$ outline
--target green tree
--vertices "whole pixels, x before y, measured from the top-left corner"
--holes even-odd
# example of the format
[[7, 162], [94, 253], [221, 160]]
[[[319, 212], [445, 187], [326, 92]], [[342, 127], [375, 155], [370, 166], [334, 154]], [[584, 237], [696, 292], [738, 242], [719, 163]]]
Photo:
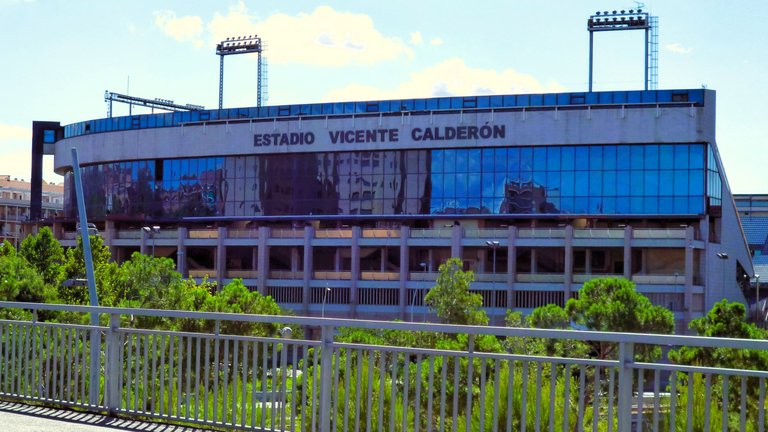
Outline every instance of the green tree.
[[44, 227], [39, 230], [37, 234], [28, 236], [23, 240], [19, 249], [18, 254], [27, 260], [38, 272], [46, 283], [56, 287], [60, 285], [64, 278], [64, 251], [59, 242], [55, 239], [51, 230], [49, 227]]
[[[279, 315], [283, 312], [272, 297], [263, 295], [256, 291], [251, 291], [244, 285], [240, 279], [235, 279], [209, 298], [203, 306], [203, 311], [245, 314], [272, 315]], [[225, 334], [275, 336], [281, 327], [280, 323], [262, 323], [238, 321], [221, 321], [221, 332]], [[207, 324], [211, 326], [212, 322]]]
[[[111, 254], [100, 236], [90, 236], [91, 247], [99, 304], [103, 306], [116, 306], [117, 299], [113, 285], [119, 274], [119, 267], [114, 263], [110, 262]], [[77, 246], [66, 251], [64, 259], [64, 279], [85, 279], [86, 275], [82, 239], [78, 237]], [[72, 285], [59, 287], [59, 299], [65, 304], [88, 304], [88, 290], [85, 286]]]
[[[636, 291], [635, 284], [625, 278], [598, 278], [586, 282], [580, 291], [577, 299], [572, 298], [567, 302], [565, 311], [572, 322], [594, 331], [670, 334], [674, 331], [674, 314], [662, 306], [654, 306], [648, 298]], [[617, 345], [613, 343], [591, 342], [590, 344], [596, 357], [601, 359], [615, 358]], [[635, 348], [639, 359], [649, 360], [658, 358], [661, 352], [659, 347], [639, 346]]]
[[445, 322], [451, 324], [476, 325], [487, 325], [489, 320], [485, 312], [482, 308], [482, 295], [474, 294], [469, 291], [470, 284], [474, 281], [474, 272], [462, 270], [462, 261], [458, 258], [451, 258], [439, 266], [439, 274], [435, 286], [431, 288], [425, 297], [425, 303], [436, 311], [437, 315]]

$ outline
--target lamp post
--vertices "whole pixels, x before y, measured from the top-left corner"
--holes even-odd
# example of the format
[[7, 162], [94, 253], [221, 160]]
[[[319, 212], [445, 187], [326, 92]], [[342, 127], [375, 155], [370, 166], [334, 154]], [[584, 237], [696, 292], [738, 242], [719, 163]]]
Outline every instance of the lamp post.
[[718, 259], [722, 261], [721, 266], [722, 280], [722, 288], [721, 286], [723, 298], [725, 298], [726, 297], [725, 292], [725, 270], [724, 265], [725, 267], [725, 262], [729, 257], [727, 253], [725, 252], [718, 252], [716, 255]]
[[327, 284], [324, 292], [323, 295], [321, 310], [321, 317], [324, 318], [324, 312], [327, 296], [327, 295], [331, 290], [329, 286]]
[[487, 240], [486, 245], [492, 249], [493, 253], [492, 274], [493, 272], [492, 279], [492, 288], [494, 303], [495, 307], [496, 292], [495, 288], [496, 276], [496, 251], [500, 244], [499, 240]]
[[155, 234], [160, 232], [160, 226], [153, 225], [155, 226], [146, 226], [142, 227], [143, 230], [148, 233], [149, 236], [152, 242], [152, 257], [155, 258]]

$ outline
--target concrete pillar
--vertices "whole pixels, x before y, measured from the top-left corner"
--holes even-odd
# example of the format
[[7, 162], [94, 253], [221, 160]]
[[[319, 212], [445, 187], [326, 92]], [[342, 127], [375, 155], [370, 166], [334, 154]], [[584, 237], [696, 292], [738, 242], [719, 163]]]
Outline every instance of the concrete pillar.
[[298, 247], [293, 246], [290, 250], [291, 254], [291, 272], [294, 273], [298, 271], [299, 271], [299, 252]]
[[[480, 249], [479, 260], [476, 272], [479, 273], [486, 273], [486, 262], [490, 254], [491, 258], [493, 256], [493, 252], [486, 249]], [[492, 263], [488, 270], [492, 272], [493, 266]]]
[[588, 274], [592, 274], [592, 250], [590, 249], [586, 249], [585, 252], [585, 273]]
[[350, 301], [350, 317], [355, 319], [357, 312], [357, 307], [359, 299], [358, 285], [358, 281], [360, 278], [360, 253], [359, 240], [361, 236], [361, 228], [358, 226], [352, 226], [351, 251], [351, 266]]
[[340, 248], [337, 246], [334, 251], [334, 271], [336, 272], [340, 272], [341, 270], [341, 253]]
[[508, 241], [507, 280], [507, 307], [511, 310], [513, 310], [515, 306], [514, 298], [516, 275], [516, 246], [517, 228], [514, 226], [509, 226], [507, 237]]
[[146, 230], [142, 229], [140, 229], [140, 236], [141, 234], [140, 243], [140, 253], [144, 255], [148, 255], [149, 254], [148, 247], [148, 242], [149, 234]]
[[530, 256], [531, 262], [531, 274], [537, 274], [538, 271], [537, 266], [537, 251], [534, 247], [531, 250], [531, 258]]
[[258, 265], [258, 292], [265, 296], [267, 291], [266, 287], [269, 270], [269, 252], [268, 243], [270, 235], [270, 227], [259, 227], [258, 242], [258, 259], [257, 257]]
[[463, 259], [461, 242], [463, 235], [463, 228], [459, 225], [453, 225], [452, 230], [451, 255], [453, 257]]
[[695, 235], [693, 227], [689, 226], [686, 228], [685, 255], [685, 279], [684, 302], [683, 306], [684, 314], [684, 325], [686, 329], [692, 318], [693, 293], [694, 261], [694, 251], [692, 244]]
[[54, 222], [53, 225], [52, 229], [54, 237], [58, 240], [61, 240], [63, 236], [63, 224], [60, 222]]
[[624, 229], [624, 278], [631, 280], [632, 274], [632, 250], [631, 246], [632, 234], [632, 230], [631, 226], [627, 225]]
[[217, 290], [222, 289], [224, 280], [226, 276], [226, 247], [223, 243], [227, 236], [227, 227], [218, 227], [215, 265], [216, 274]]
[[314, 236], [314, 227], [310, 225], [306, 225], [304, 231], [304, 235], [303, 272], [303, 314], [308, 317], [309, 313], [309, 309], [311, 297], [311, 281], [313, 278], [313, 255], [312, 240]]
[[114, 245], [114, 240], [117, 235], [114, 221], [107, 220], [105, 223], [105, 227], [104, 240], [109, 249], [110, 254], [112, 261], [119, 262], [117, 259], [116, 248]]
[[400, 319], [405, 320], [406, 318], [407, 294], [406, 286], [409, 275], [409, 250], [407, 242], [410, 235], [410, 227], [406, 226], [400, 226], [400, 262], [399, 295]]
[[386, 271], [387, 263], [387, 251], [388, 253], [387, 247], [384, 247], [379, 250], [381, 250], [380, 257], [380, 272], [384, 272]]
[[253, 247], [252, 250], [252, 257], [250, 270], [254, 271], [258, 271], [258, 247]]
[[178, 227], [177, 260], [177, 271], [181, 274], [184, 279], [189, 277], [187, 265], [187, 250], [185, 242], [187, 238], [188, 234], [188, 229], [185, 227]]
[[564, 250], [564, 303], [568, 301], [571, 297], [572, 286], [573, 282], [573, 257], [574, 253], [573, 248], [573, 238], [574, 230], [572, 225], [566, 225], [565, 229]]

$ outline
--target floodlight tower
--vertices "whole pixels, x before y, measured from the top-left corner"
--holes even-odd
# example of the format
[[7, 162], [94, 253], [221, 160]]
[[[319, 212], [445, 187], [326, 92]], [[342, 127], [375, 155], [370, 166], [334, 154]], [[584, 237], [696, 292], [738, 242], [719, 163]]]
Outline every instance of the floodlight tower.
[[223, 108], [223, 88], [224, 66], [224, 57], [228, 55], [254, 53], [258, 53], [257, 80], [257, 106], [262, 106], [262, 92], [263, 82], [262, 77], [263, 71], [262, 52], [264, 48], [261, 38], [255, 35], [250, 36], [230, 37], [216, 45], [216, 54], [220, 56], [219, 102], [219, 109]]
[[656, 89], [658, 82], [658, 18], [642, 10], [642, 4], [638, 4], [638, 8], [626, 10], [597, 12], [588, 19], [589, 42], [589, 76], [588, 83], [590, 93], [593, 89], [593, 44], [594, 32], [603, 31], [639, 30], [645, 30], [644, 90]]

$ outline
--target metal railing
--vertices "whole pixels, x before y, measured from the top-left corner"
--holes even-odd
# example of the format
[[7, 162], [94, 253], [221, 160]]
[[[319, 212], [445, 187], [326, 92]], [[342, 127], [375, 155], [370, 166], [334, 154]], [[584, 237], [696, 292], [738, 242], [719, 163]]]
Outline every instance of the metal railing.
[[[105, 326], [0, 320], [0, 396], [16, 400], [224, 428], [294, 431], [409, 431], [614, 430], [622, 432], [652, 430], [758, 430], [765, 429], [767, 371], [679, 365], [662, 358], [655, 362], [640, 362], [634, 354], [644, 346], [720, 348], [740, 350], [768, 350], [768, 341], [662, 335], [549, 330], [313, 318], [109, 308], [1, 302], [0, 312], [10, 308], [99, 314]], [[411, 332], [455, 338], [451, 348], [415, 348], [394, 341], [389, 345], [339, 342], [335, 336], [341, 328], [374, 329], [406, 335]], [[533, 338], [564, 343], [575, 341], [610, 344], [617, 355], [607, 358], [573, 358], [527, 354], [524, 346]], [[287, 330], [279, 337], [232, 335], [219, 331], [233, 323], [288, 324], [319, 329], [320, 339], [290, 338]], [[166, 331], [127, 327], [131, 316], [212, 322], [213, 332]], [[488, 336], [522, 349], [483, 350], [479, 339]]]

